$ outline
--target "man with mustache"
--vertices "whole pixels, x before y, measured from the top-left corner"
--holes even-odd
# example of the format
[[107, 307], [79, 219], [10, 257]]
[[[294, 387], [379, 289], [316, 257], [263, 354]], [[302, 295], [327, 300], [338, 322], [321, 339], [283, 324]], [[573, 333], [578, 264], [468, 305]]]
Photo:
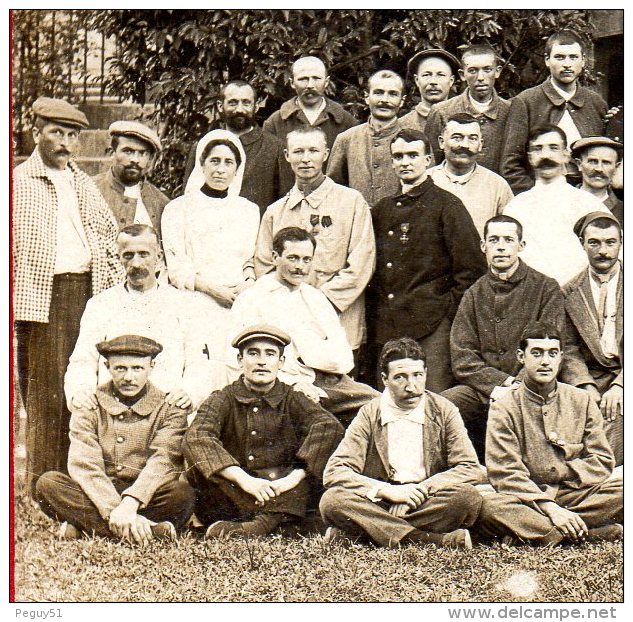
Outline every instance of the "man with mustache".
[[455, 115], [465, 113], [473, 116], [481, 126], [482, 148], [478, 160], [479, 164], [496, 173], [500, 173], [500, 160], [506, 122], [511, 102], [499, 97], [495, 89], [495, 84], [501, 73], [500, 61], [494, 48], [487, 44], [475, 44], [466, 48], [461, 54], [462, 66], [458, 72], [468, 87], [459, 95], [434, 105], [428, 116], [425, 132], [431, 143], [436, 163], [442, 160], [442, 154], [438, 139], [448, 119]]
[[518, 256], [525, 247], [522, 228], [518, 221], [506, 215], [491, 217], [485, 224], [480, 247], [487, 260], [488, 272], [472, 285], [464, 294], [452, 324], [450, 341], [452, 370], [458, 385], [443, 392], [444, 396], [458, 407], [480, 459], [484, 459], [484, 446], [489, 403], [500, 387], [507, 387], [521, 380], [521, 366], [515, 355], [523, 329], [529, 321], [548, 321], [562, 331], [564, 327], [564, 311], [562, 293], [556, 281], [529, 267]]
[[526, 151], [529, 136], [537, 126], [548, 124], [558, 126], [563, 132], [568, 145], [585, 136], [599, 135], [603, 130], [604, 118], [607, 112], [607, 104], [598, 93], [580, 85], [579, 80], [585, 65], [583, 42], [573, 31], [563, 30], [550, 36], [545, 45], [545, 64], [551, 75], [541, 84], [523, 91], [511, 100], [503, 141], [503, 150], [501, 158], [501, 173], [509, 183], [515, 194], [529, 189], [535, 184], [535, 178], [530, 172], [529, 155]]
[[[282, 140], [267, 129], [262, 129], [255, 118], [258, 108], [257, 93], [252, 85], [242, 80], [232, 80], [223, 86], [220, 93], [222, 97], [216, 101], [220, 116], [219, 121], [212, 129], [224, 129], [230, 131], [238, 136], [246, 154], [246, 159], [241, 192], [241, 196], [257, 204], [262, 214], [268, 206], [287, 192], [292, 185], [292, 173], [284, 157]], [[184, 188], [195, 164], [196, 143], [194, 143], [188, 155], [183, 183]]]
[[104, 358], [112, 379], [97, 389], [95, 408], [73, 408], [70, 426], [70, 447], [68, 459], [68, 475], [55, 471], [45, 473], [37, 482], [37, 498], [43, 511], [54, 519], [63, 521], [59, 534], [62, 539], [77, 539], [83, 534], [128, 540], [138, 544], [146, 544], [153, 539], [176, 539], [176, 529], [180, 529], [192, 514], [195, 496], [190, 486], [178, 478], [184, 469], [181, 446], [187, 423], [187, 411], [166, 402], [165, 395], [148, 380], [155, 358], [163, 350], [160, 343], [140, 335], [122, 335], [108, 341], [97, 343], [95, 347]]
[[486, 464], [489, 480], [499, 494], [484, 495], [478, 524], [484, 533], [531, 543], [536, 546], [553, 546], [565, 540], [574, 543], [586, 541], [614, 541], [623, 537], [623, 479], [612, 475], [614, 460], [602, 427], [601, 415], [592, 397], [586, 392], [556, 380], [566, 346], [559, 331], [545, 322], [532, 322], [524, 329], [516, 355], [524, 370], [524, 377], [521, 383], [511, 387], [491, 403], [486, 442]]
[[621, 163], [623, 150], [623, 144], [605, 136], [593, 136], [578, 140], [572, 145], [571, 154], [576, 161], [582, 176], [581, 189], [586, 191], [593, 195], [605, 204], [617, 218], [621, 226], [624, 226], [624, 206], [622, 201], [616, 197], [611, 186], [618, 167]]
[[482, 129], [478, 120], [468, 113], [459, 113], [448, 117], [444, 130], [437, 140], [445, 158], [440, 164], [429, 169], [429, 174], [436, 185], [454, 194], [461, 199], [472, 218], [479, 235], [483, 236], [484, 225], [488, 219], [501, 213], [503, 209], [513, 197], [510, 187], [503, 178], [479, 163], [483, 145]]
[[533, 188], [514, 197], [502, 212], [513, 217], [521, 223], [526, 245], [521, 257], [529, 266], [557, 280], [561, 286], [587, 266], [587, 258], [573, 233], [573, 227], [577, 220], [591, 212], [598, 211], [610, 213], [607, 207], [593, 196], [567, 183], [565, 176], [566, 166], [570, 159], [565, 132], [557, 125], [546, 125], [535, 129], [528, 139], [527, 151], [528, 159], [536, 181]]
[[400, 122], [401, 127], [414, 129], [425, 132], [431, 109], [435, 105], [448, 100], [451, 88], [454, 83], [455, 76], [460, 66], [458, 59], [452, 54], [440, 48], [419, 51], [409, 60], [407, 75], [412, 76], [420, 94], [420, 101], [414, 110], [401, 117]]
[[133, 224], [123, 228], [117, 239], [119, 259], [126, 273], [126, 282], [110, 288], [89, 300], [81, 320], [81, 328], [66, 371], [64, 388], [69, 408], [91, 410], [99, 406], [94, 390], [109, 379], [109, 373], [94, 344], [126, 334], [135, 334], [158, 340], [162, 343], [162, 351], [156, 358], [152, 369], [151, 380], [164, 393], [167, 404], [185, 409], [194, 409], [208, 396], [211, 374], [208, 355], [204, 353], [204, 339], [197, 329], [189, 293], [159, 282], [156, 277], [156, 269], [162, 255], [155, 231], [149, 225]]
[[338, 313], [352, 349], [357, 351], [365, 339], [364, 290], [373, 272], [375, 261], [375, 245], [369, 206], [358, 191], [335, 182], [323, 173], [323, 166], [329, 155], [325, 134], [320, 128], [307, 126], [290, 132], [286, 137], [287, 147], [285, 154], [295, 176], [295, 184], [288, 194], [271, 205], [262, 218], [255, 250], [255, 268], [258, 278], [273, 269], [273, 238], [282, 229], [289, 226], [299, 226], [312, 233], [319, 242], [312, 264], [312, 271], [306, 276], [307, 282], [321, 290]]
[[295, 61], [292, 66], [292, 78], [291, 85], [297, 95], [282, 104], [279, 110], [272, 113], [264, 123], [264, 129], [274, 134], [283, 142], [288, 133], [305, 125], [319, 128], [325, 133], [327, 148], [331, 149], [336, 137], [341, 133], [358, 124], [357, 119], [343, 108], [340, 104], [325, 96], [325, 92], [331, 84], [327, 69], [322, 61], [314, 56], [303, 56]]
[[[262, 322], [279, 327], [291, 337], [291, 343], [285, 348], [285, 359], [279, 373], [280, 380], [291, 385], [331, 412], [345, 425], [355, 416], [359, 408], [377, 394], [371, 387], [355, 381], [348, 375], [354, 366], [353, 352], [338, 314], [328, 295], [328, 289], [311, 286], [310, 273], [318, 268], [313, 263], [322, 240], [301, 226], [288, 226], [276, 232], [272, 239], [272, 255], [273, 271], [259, 277], [253, 285], [238, 296], [231, 309], [231, 334], [236, 334], [245, 327]], [[230, 380], [235, 380], [239, 374], [236, 349], [227, 344], [227, 372]]]
[[153, 227], [161, 241], [161, 218], [164, 207], [169, 202], [169, 198], [153, 184], [147, 178], [157, 155], [162, 149], [161, 141], [155, 131], [140, 122], [132, 121], [116, 121], [111, 124], [108, 130], [111, 142], [108, 150], [111, 156], [111, 165], [108, 171], [94, 177], [95, 183], [113, 212], [119, 226], [119, 230], [130, 224], [139, 223]]
[[314, 511], [322, 488], [321, 480], [325, 463], [342, 437], [343, 429], [333, 416], [316, 403], [277, 378], [280, 369], [284, 362], [284, 348], [290, 344], [290, 337], [276, 326], [257, 324], [246, 328], [232, 338], [232, 346], [238, 350], [237, 358], [242, 373], [236, 381], [216, 392], [203, 403], [184, 439], [183, 452], [191, 467], [186, 476], [197, 492], [196, 517], [208, 526], [205, 538], [217, 538], [230, 536], [265, 536], [281, 525], [296, 523], [305, 517], [307, 509]]
[[404, 101], [404, 82], [398, 74], [389, 70], [380, 70], [369, 76], [365, 101], [369, 107], [370, 115], [367, 122], [352, 128], [339, 135], [333, 145], [326, 173], [336, 182], [358, 190], [372, 208], [382, 199], [395, 193], [400, 185], [391, 165], [390, 143], [401, 127], [397, 115]]
[[380, 366], [385, 388], [382, 394], [364, 406], [350, 425], [343, 440], [327, 463], [323, 478], [326, 489], [320, 504], [321, 515], [329, 526], [325, 538], [330, 543], [343, 536], [368, 538], [378, 546], [396, 547], [407, 544], [425, 545], [431, 542], [437, 546], [470, 549], [472, 544], [468, 530], [477, 518], [483, 499], [474, 486], [482, 481], [483, 473], [458, 411], [450, 402], [425, 388], [427, 365], [424, 352], [415, 340], [404, 337], [387, 342], [381, 352]]
[[564, 368], [561, 377], [562, 381], [587, 390], [598, 405], [604, 419], [605, 432], [615, 456], [617, 466], [623, 463], [623, 362], [624, 354], [623, 331], [623, 276], [622, 263], [619, 257], [622, 246], [622, 228], [615, 215], [594, 212], [579, 220], [574, 227], [574, 231], [588, 257], [589, 267], [582, 271], [563, 287], [567, 320], [566, 336], [568, 365]]
[[17, 342], [17, 361], [22, 399], [27, 411], [26, 447], [27, 451], [27, 490], [32, 495], [36, 480], [45, 470], [65, 470], [67, 461], [69, 413], [63, 402], [63, 379], [68, 359], [78, 335], [80, 319], [89, 297], [119, 282], [124, 275], [116, 259], [116, 236], [118, 229], [112, 213], [94, 183], [70, 158], [78, 150], [80, 130], [89, 126], [85, 114], [64, 100], [40, 97], [33, 104], [34, 123], [33, 136], [36, 146], [32, 155], [15, 169], [13, 175], [12, 219], [13, 235], [13, 309]]

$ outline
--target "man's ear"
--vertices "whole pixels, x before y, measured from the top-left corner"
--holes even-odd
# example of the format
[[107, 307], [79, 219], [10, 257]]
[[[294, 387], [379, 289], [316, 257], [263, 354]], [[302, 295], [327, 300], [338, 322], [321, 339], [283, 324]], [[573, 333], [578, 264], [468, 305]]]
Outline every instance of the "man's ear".
[[110, 370], [109, 358], [105, 358], [104, 362], [106, 369]]
[[284, 148], [283, 151], [286, 161], [290, 162], [289, 157], [289, 153], [287, 148]]
[[241, 368], [242, 366], [243, 356], [241, 352], [239, 351], [238, 350], [237, 356], [237, 360], [240, 367]]
[[516, 352], [517, 360], [522, 364], [520, 365], [524, 365], [525, 361], [525, 354], [523, 350], [519, 348], [518, 348]]
[[325, 152], [324, 162], [326, 162], [328, 158], [330, 153], [330, 149], [326, 147]]
[[223, 101], [219, 99], [217, 101], [216, 99], [216, 104], [217, 108], [220, 113], [223, 113], [224, 111]]
[[519, 252], [521, 252], [525, 249], [526, 245], [526, 241], [522, 239], [519, 243]]
[[32, 128], [32, 133], [33, 139], [36, 145], [39, 143], [40, 132], [39, 128], [35, 127]]
[[381, 378], [383, 382], [383, 384], [387, 385], [386, 384], [388, 377], [384, 372], [381, 372]]
[[444, 138], [441, 132], [438, 136], [438, 143], [441, 150], [444, 151]]
[[461, 80], [465, 82], [466, 80], [464, 70], [460, 68], [458, 71], [458, 74]]
[[156, 362], [155, 358], [152, 358], [150, 361], [150, 367], [153, 368], [155, 367], [155, 362]]
[[485, 254], [486, 252], [486, 243], [484, 239], [481, 239], [480, 242], [480, 248], [481, 252]]

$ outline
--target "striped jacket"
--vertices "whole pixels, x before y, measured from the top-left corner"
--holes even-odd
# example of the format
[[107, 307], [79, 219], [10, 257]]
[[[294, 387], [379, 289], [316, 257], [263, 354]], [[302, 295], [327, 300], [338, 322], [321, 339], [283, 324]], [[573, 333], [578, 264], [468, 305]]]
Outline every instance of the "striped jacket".
[[[36, 147], [30, 158], [15, 168], [13, 175], [12, 219], [13, 229], [14, 320], [48, 323], [56, 256], [57, 199], [54, 185]], [[73, 173], [80, 214], [90, 249], [92, 261], [92, 291], [93, 295], [121, 281], [125, 275], [117, 257], [116, 239], [118, 228], [111, 211], [92, 180], [73, 162], [68, 163]]]

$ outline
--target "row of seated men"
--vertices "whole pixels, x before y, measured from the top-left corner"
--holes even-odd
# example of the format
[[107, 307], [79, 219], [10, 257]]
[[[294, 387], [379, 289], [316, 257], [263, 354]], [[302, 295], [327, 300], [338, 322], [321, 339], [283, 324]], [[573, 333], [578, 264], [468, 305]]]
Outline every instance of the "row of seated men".
[[505, 391], [490, 404], [485, 471], [480, 465], [457, 408], [446, 399], [425, 389], [427, 369], [424, 353], [416, 341], [405, 337], [385, 343], [380, 360], [385, 390], [362, 407], [347, 430], [319, 404], [277, 378], [292, 338], [279, 328], [264, 324], [247, 327], [232, 339], [242, 373], [238, 379], [203, 402], [192, 424], [187, 428], [187, 410], [170, 404], [148, 378], [162, 344], [143, 336], [126, 335], [96, 344], [113, 378], [96, 392], [97, 408], [74, 410], [71, 421], [68, 472], [45, 472], [37, 481], [36, 494], [43, 511], [62, 522], [60, 535], [69, 540], [86, 534], [125, 539], [143, 544], [155, 538], [175, 539], [195, 510], [206, 538], [266, 536], [277, 529], [298, 523], [317, 504], [328, 527], [324, 537], [329, 543], [347, 538], [370, 541], [379, 546], [423, 544], [471, 549], [473, 536], [482, 543], [501, 536], [505, 542], [525, 542], [538, 546], [622, 539], [623, 481], [613, 473], [614, 459], [602, 429], [602, 417], [588, 392], [556, 381], [565, 343], [557, 328], [545, 322], [531, 322], [523, 332], [516, 356], [526, 372], [521, 382]]

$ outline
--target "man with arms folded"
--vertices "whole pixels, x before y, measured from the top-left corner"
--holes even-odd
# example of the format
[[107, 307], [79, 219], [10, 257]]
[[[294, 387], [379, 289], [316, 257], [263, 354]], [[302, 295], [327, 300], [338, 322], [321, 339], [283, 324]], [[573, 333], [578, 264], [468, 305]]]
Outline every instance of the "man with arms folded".
[[187, 411], [167, 403], [164, 394], [147, 381], [157, 355], [163, 347], [153, 340], [138, 335], [123, 335], [109, 341], [98, 343], [96, 348], [106, 361], [112, 380], [98, 388], [96, 394], [97, 407], [92, 409], [74, 409], [71, 416], [68, 467], [69, 476], [58, 472], [46, 472], [38, 481], [36, 490], [37, 498], [44, 512], [55, 519], [64, 521], [59, 536], [69, 539], [80, 538], [81, 533], [132, 540], [143, 545], [153, 538], [174, 539], [193, 511], [195, 496], [189, 484], [178, 480], [183, 468], [181, 445], [187, 422]]
[[156, 270], [161, 254], [155, 231], [147, 225], [136, 224], [125, 227], [118, 235], [119, 259], [126, 273], [126, 282], [110, 288], [89, 300], [81, 320], [80, 332], [66, 372], [64, 387], [69, 409], [95, 409], [98, 404], [95, 394], [96, 387], [109, 379], [108, 369], [95, 346], [97, 342], [113, 338], [123, 334], [138, 334], [161, 341], [163, 347], [152, 368], [152, 382], [165, 393], [168, 403], [183, 408], [196, 408], [209, 393], [211, 371], [203, 350], [203, 338], [198, 334], [187, 293], [156, 281]]
[[463, 203], [470, 215], [480, 236], [482, 236], [485, 223], [488, 219], [501, 213], [513, 196], [511, 189], [503, 178], [480, 164], [480, 156], [482, 149], [482, 134], [479, 122], [471, 114], [461, 113], [449, 117], [442, 133], [438, 138], [440, 147], [446, 158], [438, 165], [429, 169], [428, 173], [436, 185], [456, 195]]
[[296, 522], [304, 517], [311, 498], [320, 494], [322, 473], [326, 462], [343, 435], [342, 427], [331, 414], [299, 392], [277, 379], [277, 374], [284, 361], [283, 349], [290, 343], [290, 337], [274, 326], [259, 324], [247, 328], [234, 337], [232, 345], [239, 350], [238, 359], [242, 374], [238, 380], [216, 392], [203, 403], [184, 439], [183, 450], [189, 465], [188, 478], [197, 492], [196, 516], [205, 524], [215, 521], [207, 528], [206, 537], [211, 538], [227, 535], [267, 535], [282, 523]]
[[325, 538], [332, 540], [344, 535], [367, 536], [380, 547], [412, 543], [473, 548], [468, 530], [477, 518], [482, 500], [474, 485], [481, 481], [482, 471], [457, 409], [447, 400], [425, 389], [427, 369], [423, 351], [413, 339], [401, 338], [385, 343], [381, 356], [382, 377], [386, 388], [382, 394], [363, 407], [346, 432], [345, 437], [328, 462], [324, 474], [325, 491], [320, 504], [321, 515], [330, 526]]
[[525, 328], [516, 356], [525, 370], [523, 381], [509, 389], [491, 403], [486, 444], [486, 463], [489, 481], [500, 494], [486, 495], [481, 509], [480, 524], [483, 532], [530, 542], [537, 546], [554, 545], [564, 540], [574, 542], [621, 539], [623, 532], [623, 483], [621, 478], [610, 478], [615, 462], [602, 428], [602, 417], [589, 392], [556, 381], [563, 356], [564, 345], [560, 333], [555, 327], [543, 322], [532, 322]]
[[[345, 426], [362, 406], [378, 393], [369, 386], [353, 381], [348, 374], [353, 368], [353, 354], [336, 311], [323, 291], [307, 284], [317, 243], [313, 235], [301, 227], [286, 227], [275, 234], [272, 243], [273, 272], [261, 276], [253, 285], [237, 297], [231, 310], [231, 329], [228, 334], [234, 334], [251, 325], [263, 322], [279, 327], [290, 336], [291, 342], [285, 350], [285, 358], [279, 373], [280, 380], [293, 386], [315, 401], [321, 400], [323, 407], [334, 414]], [[239, 374], [235, 349], [229, 347], [227, 354], [227, 370], [229, 379], [235, 380]]]
[[393, 167], [401, 183], [401, 192], [382, 200], [374, 209], [372, 215], [377, 244], [377, 265], [367, 293], [368, 339], [374, 368], [378, 367], [379, 354], [384, 344], [391, 339], [403, 336], [415, 338], [425, 351], [428, 363], [427, 385], [431, 391], [440, 392], [453, 385], [450, 363], [449, 340], [451, 323], [463, 294], [485, 271], [485, 264], [479, 248], [479, 237], [471, 218], [461, 201], [453, 194], [436, 186], [426, 172], [430, 159], [428, 141], [422, 132], [411, 129], [400, 130], [391, 145]]
[[528, 139], [528, 158], [536, 179], [534, 187], [514, 197], [502, 212], [513, 217], [522, 224], [526, 246], [521, 257], [529, 266], [557, 280], [561, 286], [587, 266], [587, 259], [573, 232], [573, 227], [578, 219], [594, 211], [610, 212], [599, 200], [587, 193], [568, 184], [565, 177], [566, 166], [570, 159], [565, 134], [558, 126], [548, 125], [537, 128]]
[[453, 373], [459, 385], [441, 393], [459, 408], [479, 456], [483, 459], [489, 401], [497, 387], [507, 387], [518, 381], [521, 366], [515, 355], [523, 329], [528, 322], [538, 320], [552, 323], [561, 331], [564, 326], [564, 311], [562, 293], [556, 281], [531, 268], [519, 259], [519, 254], [525, 246], [520, 223], [513, 218], [504, 215], [491, 218], [485, 226], [481, 247], [488, 264], [488, 272], [466, 291], [458, 309], [451, 330], [451, 357]]
[[338, 313], [352, 349], [357, 350], [365, 339], [365, 319], [364, 290], [373, 272], [375, 261], [375, 243], [369, 207], [359, 192], [334, 182], [323, 174], [323, 165], [329, 154], [324, 133], [318, 128], [303, 127], [288, 133], [285, 153], [295, 176], [295, 184], [287, 195], [271, 205], [263, 216], [258, 235], [255, 253], [255, 269], [258, 277], [273, 269], [273, 238], [281, 229], [291, 226], [300, 227], [311, 233], [318, 241], [307, 282], [322, 291]]
[[567, 343], [566, 352], [567, 365], [562, 369], [561, 380], [588, 391], [598, 405], [604, 419], [603, 424], [607, 438], [614, 453], [617, 466], [623, 464], [623, 400], [624, 396], [623, 363], [624, 353], [623, 330], [623, 266], [619, 258], [622, 245], [622, 228], [614, 215], [595, 212], [579, 220], [574, 229], [588, 257], [589, 266], [563, 287], [567, 325], [565, 337]]
[[448, 119], [457, 114], [471, 114], [481, 126], [482, 144], [481, 154], [478, 158], [479, 164], [499, 174], [504, 131], [510, 103], [497, 95], [494, 85], [502, 70], [495, 49], [486, 44], [474, 44], [465, 49], [462, 54], [462, 68], [458, 71], [468, 87], [459, 95], [435, 105], [429, 115], [425, 130], [431, 144], [436, 162], [441, 161], [442, 156], [438, 139]]
[[379, 200], [396, 192], [399, 186], [398, 179], [391, 166], [390, 143], [401, 127], [397, 115], [404, 101], [404, 82], [400, 76], [391, 70], [381, 70], [371, 75], [368, 80], [365, 101], [369, 108], [370, 115], [367, 122], [352, 128], [339, 135], [333, 145], [327, 169], [327, 173], [334, 181], [359, 191], [371, 207], [375, 206]]

